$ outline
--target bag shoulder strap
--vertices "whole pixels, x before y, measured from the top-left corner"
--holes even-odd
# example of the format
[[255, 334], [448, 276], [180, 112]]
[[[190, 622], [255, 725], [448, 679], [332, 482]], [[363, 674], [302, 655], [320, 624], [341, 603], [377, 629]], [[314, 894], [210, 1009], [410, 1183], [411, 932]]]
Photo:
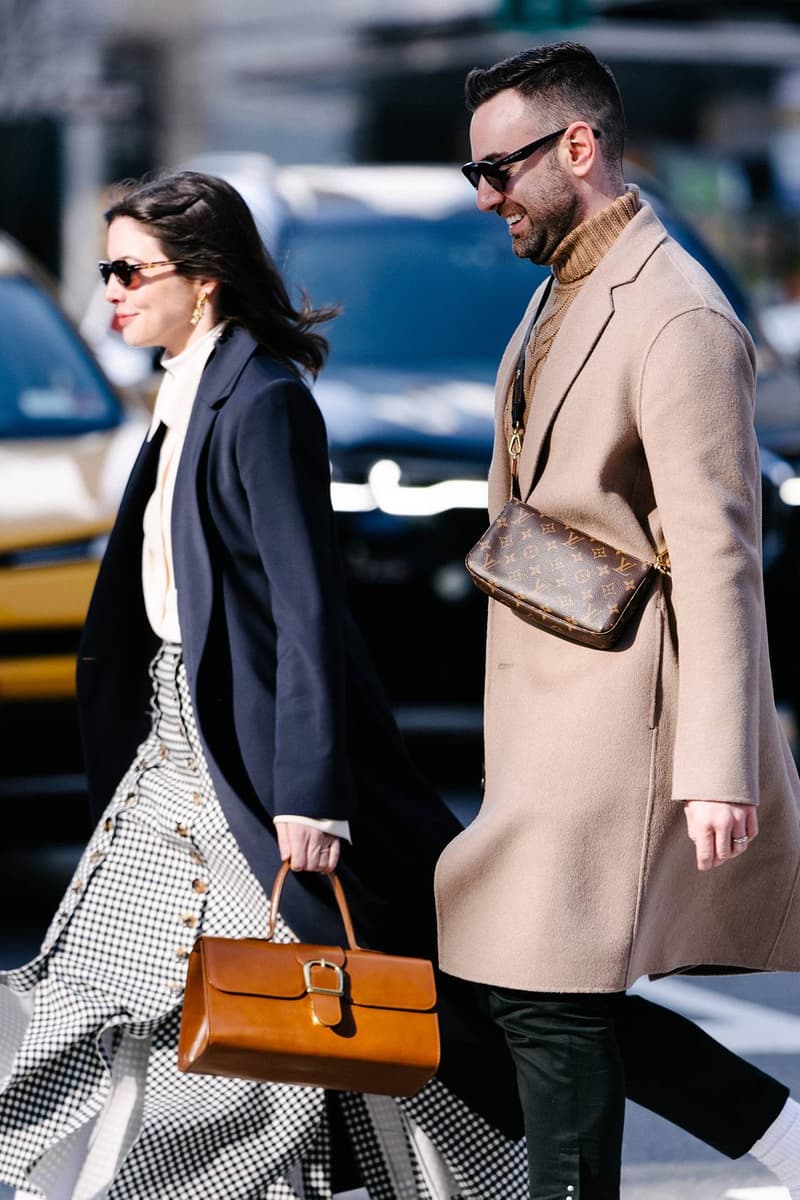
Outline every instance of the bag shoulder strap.
[[513, 384], [511, 411], [512, 434], [507, 447], [511, 461], [512, 496], [520, 500], [519, 483], [516, 468], [517, 460], [521, 452], [524, 433], [525, 400], [524, 391], [524, 381], [527, 352], [531, 337], [549, 297], [554, 281], [552, 273], [547, 282], [533, 317], [525, 333], [520, 349]]

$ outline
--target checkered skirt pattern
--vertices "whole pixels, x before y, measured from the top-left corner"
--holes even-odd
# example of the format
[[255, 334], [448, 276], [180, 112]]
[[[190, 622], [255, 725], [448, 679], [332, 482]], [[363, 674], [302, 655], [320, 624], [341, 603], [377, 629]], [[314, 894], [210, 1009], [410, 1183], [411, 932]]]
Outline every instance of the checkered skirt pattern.
[[[330, 1200], [330, 1145], [322, 1091], [178, 1073], [176, 1047], [187, 961], [195, 936], [261, 937], [268, 922], [269, 903], [243, 857], [218, 805], [200, 746], [179, 646], [165, 643], [152, 663], [152, 727], [90, 840], [36, 960], [0, 976], [0, 1180], [48, 1198], [72, 1171], [71, 1200], [301, 1200]], [[499, 1180], [507, 1200], [526, 1196], [524, 1147], [506, 1140], [434, 1080], [418, 1097], [395, 1106], [407, 1130], [417, 1122], [453, 1171], [445, 1191], [425, 1180], [439, 1177], [422, 1170], [411, 1131], [406, 1140], [418, 1197], [436, 1200], [483, 1200], [497, 1195]], [[401, 1192], [392, 1180], [390, 1147], [359, 1098], [342, 1097], [344, 1117], [372, 1200], [394, 1200]], [[297, 940], [278, 917], [276, 939]]]

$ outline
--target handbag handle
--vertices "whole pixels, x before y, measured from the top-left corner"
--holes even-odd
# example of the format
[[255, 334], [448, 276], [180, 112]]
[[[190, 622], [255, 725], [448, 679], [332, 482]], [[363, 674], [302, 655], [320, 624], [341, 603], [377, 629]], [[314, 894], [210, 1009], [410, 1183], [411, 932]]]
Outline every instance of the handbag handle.
[[[332, 871], [328, 875], [344, 926], [349, 948], [354, 951], [360, 948], [356, 940], [352, 919], [341, 883], [337, 875]], [[288, 859], [282, 863], [275, 879], [270, 900], [270, 910], [267, 936], [267, 940], [273, 939], [283, 885], [291, 869]]]

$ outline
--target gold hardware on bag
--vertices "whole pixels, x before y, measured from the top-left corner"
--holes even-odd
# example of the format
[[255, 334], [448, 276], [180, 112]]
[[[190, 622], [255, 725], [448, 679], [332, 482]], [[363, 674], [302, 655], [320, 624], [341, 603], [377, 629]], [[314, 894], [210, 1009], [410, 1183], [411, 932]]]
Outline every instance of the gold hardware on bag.
[[[332, 996], [342, 997], [344, 993], [344, 976], [341, 967], [324, 959], [307, 961], [303, 963], [303, 974], [307, 993]], [[337, 980], [337, 987], [333, 988], [320, 987], [313, 984], [311, 980], [311, 968], [316, 966], [325, 968], [335, 971]]]
[[658, 553], [654, 562], [655, 569], [662, 574], [667, 576], [671, 576], [671, 566], [670, 557], [668, 549], [664, 549]]
[[522, 447], [522, 436], [524, 431], [521, 425], [518, 423], [514, 425], [508, 445], [508, 453], [513, 462], [519, 457]]

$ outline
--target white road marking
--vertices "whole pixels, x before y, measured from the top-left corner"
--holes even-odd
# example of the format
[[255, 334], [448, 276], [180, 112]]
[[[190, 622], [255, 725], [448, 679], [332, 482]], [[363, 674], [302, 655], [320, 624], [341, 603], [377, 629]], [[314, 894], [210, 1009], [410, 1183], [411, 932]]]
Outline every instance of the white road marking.
[[[719, 1041], [735, 1052], [746, 1054], [800, 1054], [800, 1017], [772, 1007], [723, 995], [716, 991], [676, 978], [670, 978], [654, 982], [639, 980], [631, 991], [688, 1016]], [[759, 1200], [784, 1200], [788, 1193], [773, 1189], [755, 1189]]]
[[754, 1188], [738, 1188], [726, 1191], [725, 1196], [726, 1200], [790, 1200], [790, 1194], [787, 1188], [779, 1187], [756, 1187]]

